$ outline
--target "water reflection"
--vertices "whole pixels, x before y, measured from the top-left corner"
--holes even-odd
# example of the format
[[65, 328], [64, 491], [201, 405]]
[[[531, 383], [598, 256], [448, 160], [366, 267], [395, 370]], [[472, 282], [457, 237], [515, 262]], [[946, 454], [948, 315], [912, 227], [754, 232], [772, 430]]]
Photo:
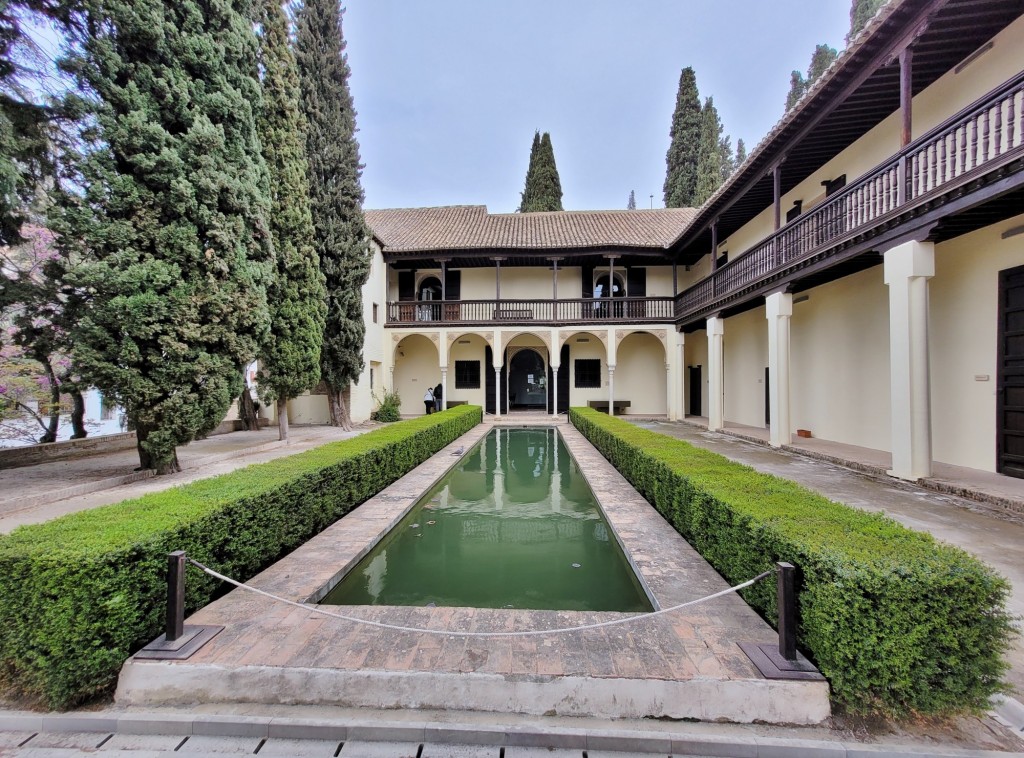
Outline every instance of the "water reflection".
[[584, 478], [554, 428], [492, 430], [325, 599], [324, 604], [436, 605], [543, 609], [649, 611], [650, 605], [612, 535]]

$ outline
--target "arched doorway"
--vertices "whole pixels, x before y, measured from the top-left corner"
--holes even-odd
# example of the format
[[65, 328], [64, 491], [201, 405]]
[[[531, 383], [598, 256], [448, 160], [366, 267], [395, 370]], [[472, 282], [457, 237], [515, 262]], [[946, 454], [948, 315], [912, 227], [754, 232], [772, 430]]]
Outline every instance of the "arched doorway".
[[428, 276], [421, 281], [419, 286], [417, 300], [426, 302], [439, 301], [435, 305], [422, 305], [418, 306], [417, 315], [417, 320], [440, 320], [440, 302], [442, 298], [442, 286], [440, 280], [436, 277], [432, 276]]
[[524, 348], [515, 352], [508, 364], [508, 401], [510, 410], [523, 409], [547, 410], [547, 372], [545, 360], [537, 351], [531, 348]]
[[[621, 298], [626, 296], [626, 292], [624, 279], [619, 273], [615, 273], [611, 279], [608, 273], [604, 273], [597, 278], [594, 289], [594, 297], [606, 299], [615, 298]], [[618, 317], [622, 317], [622, 303], [599, 303], [598, 308], [598, 314], [606, 316], [610, 314]]]

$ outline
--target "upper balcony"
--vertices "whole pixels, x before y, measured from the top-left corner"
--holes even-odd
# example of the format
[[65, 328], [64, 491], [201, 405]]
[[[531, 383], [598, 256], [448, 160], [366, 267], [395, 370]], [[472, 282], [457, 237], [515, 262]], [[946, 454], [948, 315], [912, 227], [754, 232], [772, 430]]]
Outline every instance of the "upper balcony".
[[389, 302], [387, 308], [387, 326], [496, 326], [523, 323], [541, 324], [548, 326], [629, 323], [671, 323], [675, 317], [675, 299], [671, 297], [618, 297], [614, 298], [465, 300]]
[[912, 233], [949, 238], [998, 217], [1020, 212], [1015, 193], [1024, 185], [1024, 71], [907, 146], [873, 170], [721, 267], [676, 297], [676, 319], [681, 326], [693, 325], [700, 319], [719, 312], [742, 309], [769, 292], [784, 287], [797, 288], [825, 280], [830, 270], [834, 273], [874, 265], [880, 258], [868, 254]]

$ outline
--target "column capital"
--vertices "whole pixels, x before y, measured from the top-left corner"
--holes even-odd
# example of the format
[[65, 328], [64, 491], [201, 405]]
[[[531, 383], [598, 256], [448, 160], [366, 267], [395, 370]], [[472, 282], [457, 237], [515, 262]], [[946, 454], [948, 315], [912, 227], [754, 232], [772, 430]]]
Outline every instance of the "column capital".
[[934, 243], [925, 241], [910, 240], [891, 248], [883, 253], [884, 282], [888, 285], [900, 279], [907, 279], [917, 277], [932, 278], [935, 274]]
[[724, 335], [724, 319], [717, 315], [706, 318], [706, 327], [708, 336], [719, 336]]
[[792, 316], [793, 304], [793, 298], [792, 294], [784, 291], [777, 291], [766, 296], [766, 318], [770, 320], [775, 318]]

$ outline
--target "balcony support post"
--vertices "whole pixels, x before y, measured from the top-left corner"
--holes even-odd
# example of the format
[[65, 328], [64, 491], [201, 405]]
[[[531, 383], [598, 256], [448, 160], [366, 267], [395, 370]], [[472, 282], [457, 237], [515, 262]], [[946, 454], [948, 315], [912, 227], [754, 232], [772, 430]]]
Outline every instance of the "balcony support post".
[[775, 292], [766, 297], [766, 316], [768, 323], [768, 332], [770, 445], [776, 447], [789, 444], [791, 440], [790, 395], [790, 322], [792, 314], [793, 296], [787, 292]]
[[778, 231], [781, 226], [781, 163], [777, 163], [772, 169], [773, 179], [773, 213], [774, 231]]
[[711, 249], [710, 253], [711, 257], [711, 271], [713, 272], [717, 270], [718, 264], [718, 256], [717, 252], [718, 242], [718, 219], [716, 218], [711, 225]]
[[892, 469], [887, 473], [898, 478], [912, 481], [931, 475], [931, 415], [928, 340], [929, 320], [928, 311], [929, 287], [928, 280], [935, 274], [934, 243], [909, 240], [883, 253], [884, 280], [889, 292], [890, 344], [890, 380]]
[[908, 45], [899, 53], [900, 80], [901, 146], [901, 150], [911, 142], [912, 136], [912, 80], [913, 58], [912, 48]]
[[706, 324], [708, 343], [709, 419], [708, 427], [709, 431], [718, 431], [724, 427], [724, 352], [723, 348], [724, 326], [724, 319], [717, 315], [708, 318]]

